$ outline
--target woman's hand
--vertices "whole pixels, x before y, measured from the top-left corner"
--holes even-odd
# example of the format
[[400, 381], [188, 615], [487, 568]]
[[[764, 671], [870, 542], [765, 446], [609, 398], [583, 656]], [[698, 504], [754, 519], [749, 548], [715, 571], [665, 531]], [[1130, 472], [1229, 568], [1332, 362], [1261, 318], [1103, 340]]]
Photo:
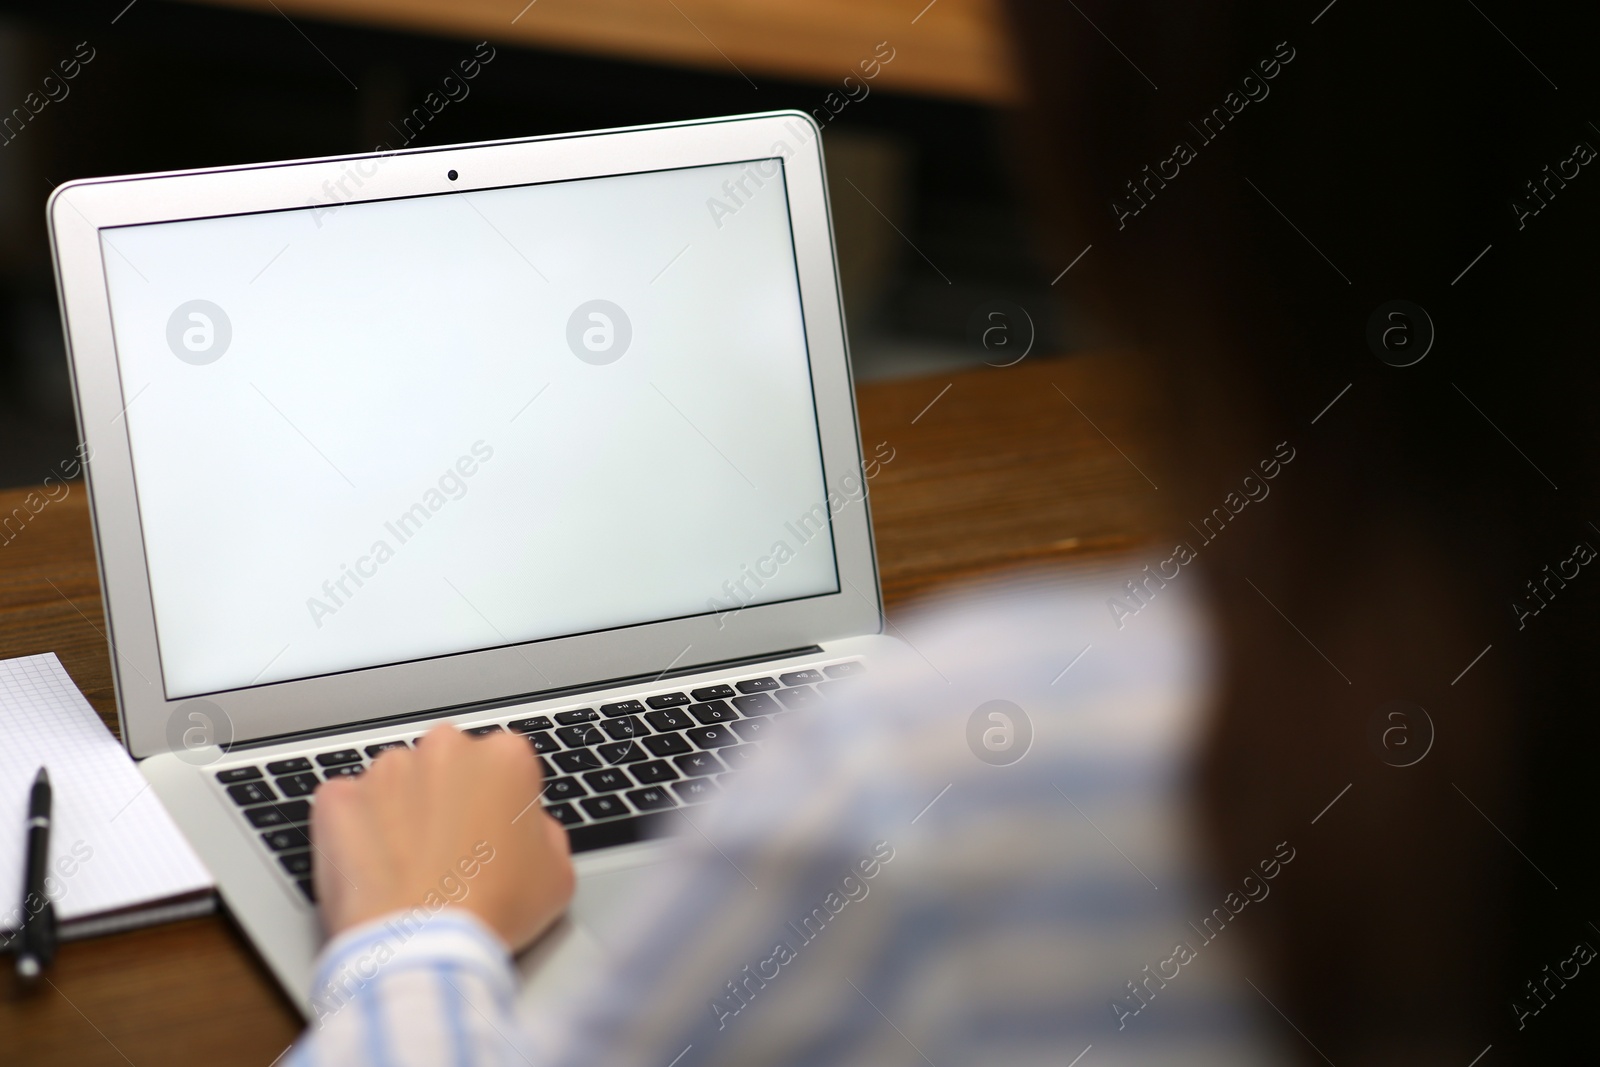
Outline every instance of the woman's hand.
[[574, 878], [566, 832], [539, 805], [542, 776], [532, 747], [518, 734], [499, 733], [477, 740], [441, 723], [411, 748], [384, 751], [363, 776], [326, 781], [318, 790], [312, 812], [313, 873], [324, 925], [329, 936], [396, 910], [420, 906], [432, 912], [448, 904], [472, 911], [514, 951], [529, 943], [553, 923], [573, 896]]

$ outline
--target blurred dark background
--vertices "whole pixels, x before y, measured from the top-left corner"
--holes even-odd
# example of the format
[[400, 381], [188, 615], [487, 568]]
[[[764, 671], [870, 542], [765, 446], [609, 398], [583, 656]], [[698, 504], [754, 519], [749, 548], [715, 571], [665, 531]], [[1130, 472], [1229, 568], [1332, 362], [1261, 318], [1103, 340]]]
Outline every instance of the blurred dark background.
[[[403, 144], [401, 125], [480, 40], [401, 32], [288, 15], [155, 0], [104, 3], [0, 2], [0, 102], [16, 107], [86, 41], [95, 57], [0, 150], [0, 486], [36, 483], [74, 449], [75, 431], [44, 221], [44, 202], [55, 185], [73, 178], [350, 153]], [[874, 39], [840, 53], [836, 74], [789, 79], [734, 65], [657, 63], [507, 44], [502, 36], [465, 97], [444, 107], [410, 144], [437, 145], [790, 108], [832, 116], [824, 129], [854, 365], [859, 379], [897, 376], [980, 362], [986, 353], [969, 338], [969, 320], [995, 299], [1028, 308], [1037, 328], [1036, 349], [1058, 351], [1074, 343], [1076, 332], [1045, 295], [1055, 270], [1045, 273], [1025, 227], [1001, 109], [963, 94], [894, 86], [894, 59], [872, 80], [862, 80], [857, 61], [874, 57]], [[916, 29], [907, 26], [907, 37], [888, 42], [898, 61]], [[509, 32], [518, 3], [501, 20]]]

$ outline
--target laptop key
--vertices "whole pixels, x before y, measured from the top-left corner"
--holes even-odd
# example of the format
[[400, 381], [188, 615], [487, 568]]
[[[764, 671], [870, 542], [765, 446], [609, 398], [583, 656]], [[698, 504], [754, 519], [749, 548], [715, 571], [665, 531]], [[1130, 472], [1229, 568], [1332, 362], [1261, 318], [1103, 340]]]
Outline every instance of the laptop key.
[[545, 807], [545, 812], [565, 826], [575, 825], [583, 822], [583, 816], [569, 803], [562, 802]]
[[286, 797], [296, 797], [307, 796], [314, 792], [320, 782], [314, 773], [305, 772], [282, 777], [276, 779], [277, 786]]
[[331, 780], [338, 777], [353, 777], [361, 775], [365, 769], [364, 765], [358, 763], [332, 767], [324, 770], [324, 779]]
[[782, 690], [775, 694], [779, 700], [788, 708], [808, 708], [816, 706], [821, 703], [822, 699], [815, 689], [808, 686], [800, 686]]
[[542, 795], [546, 801], [561, 801], [585, 795], [587, 791], [577, 779], [572, 777], [558, 777], [545, 782]]
[[530, 733], [525, 735], [533, 746], [536, 752], [542, 755], [558, 751], [560, 746], [550, 733], [543, 731]]
[[605, 731], [611, 738], [618, 740], [645, 735], [650, 732], [637, 716], [629, 715], [610, 720], [602, 724]]
[[539, 765], [542, 780], [548, 780], [556, 775], [548, 759], [541, 755], [536, 757]]
[[816, 689], [828, 698], [836, 700], [843, 699], [852, 691], [859, 689], [861, 682], [858, 678], [844, 678], [825, 681], [817, 685]]
[[320, 754], [316, 758], [316, 762], [323, 767], [328, 767], [360, 762], [362, 758], [360, 752], [353, 748]]
[[278, 799], [271, 787], [264, 782], [251, 781], [227, 786], [227, 792], [236, 803], [242, 806], [262, 803]]
[[737, 682], [736, 685], [740, 692], [747, 694], [772, 690], [780, 688], [780, 683], [771, 677], [750, 679]]
[[665, 760], [655, 760], [634, 765], [630, 769], [635, 779], [644, 784], [653, 784], [677, 779], [679, 776]]
[[675, 755], [692, 751], [692, 747], [682, 735], [677, 733], [664, 733], [639, 739], [641, 744], [656, 756], [661, 757]]
[[270, 805], [261, 807], [245, 809], [244, 813], [251, 826], [258, 829], [265, 829], [277, 826], [288, 825], [291, 821], [286, 815], [280, 812], [276, 806]]
[[599, 745], [596, 750], [600, 757], [609, 764], [622, 764], [645, 760], [650, 757], [650, 753], [643, 749], [637, 741], [629, 740]]
[[600, 705], [600, 711], [607, 717], [615, 717], [628, 714], [640, 714], [646, 710], [643, 704], [637, 700], [627, 700]]
[[649, 787], [630, 792], [626, 795], [636, 808], [642, 811], [650, 811], [676, 807], [676, 803], [670, 793], [659, 787]]
[[685, 731], [686, 736], [698, 746], [703, 749], [712, 749], [739, 743], [739, 738], [730, 732], [724, 725], [709, 725]]
[[601, 717], [593, 708], [580, 709], [555, 713], [553, 717], [556, 724], [563, 726], [569, 726], [596, 721]]
[[706, 701], [731, 698], [737, 695], [737, 691], [732, 686], [724, 684], [710, 686], [691, 690], [691, 695], [695, 701]]
[[824, 677], [819, 671], [812, 669], [798, 671], [782, 674], [778, 677], [784, 686], [794, 686], [817, 683], [823, 681]]
[[745, 742], [752, 742], [763, 738], [765, 734], [772, 729], [772, 721], [764, 716], [751, 719], [743, 719], [730, 724], [730, 728]]
[[300, 876], [310, 875], [312, 868], [312, 854], [308, 851], [283, 854], [278, 857], [280, 863], [289, 874]]
[[267, 772], [275, 776], [298, 773], [312, 770], [312, 763], [308, 758], [298, 757], [268, 762], [266, 766]]
[[744, 744], [723, 749], [719, 754], [729, 767], [736, 770], [743, 769], [760, 756], [761, 751], [757, 746], [750, 744]]
[[829, 678], [841, 678], [858, 674], [865, 670], [865, 665], [858, 660], [826, 666], [823, 670]]
[[596, 797], [591, 797], [580, 801], [580, 805], [592, 818], [599, 819], [620, 815], [628, 814], [628, 810], [621, 798], [613, 795], [603, 795]]
[[702, 803], [714, 798], [719, 791], [718, 786], [710, 779], [702, 777], [672, 784], [671, 788], [684, 804], [691, 804]]
[[289, 824], [304, 823], [309, 820], [310, 806], [308, 802], [303, 800], [293, 800], [265, 806], [245, 809], [244, 814], [253, 827], [260, 829]]
[[308, 878], [301, 878], [296, 880], [296, 885], [309, 902], [315, 903], [317, 898], [312, 880]]
[[611, 792], [631, 787], [635, 784], [622, 770], [614, 768], [608, 768], [602, 770], [590, 772], [583, 775], [584, 780], [593, 792], [600, 793]]
[[309, 846], [309, 839], [304, 831], [298, 827], [285, 827], [261, 834], [261, 838], [268, 848], [274, 851], [284, 851], [290, 849], [305, 848]]
[[663, 710], [648, 713], [644, 715], [645, 721], [656, 730], [663, 732], [684, 729], [696, 724], [694, 719], [683, 710]]
[[373, 744], [365, 747], [365, 751], [369, 758], [375, 758], [384, 751], [410, 748], [403, 739]]
[[504, 728], [498, 724], [487, 724], [468, 728], [462, 731], [470, 736], [479, 737], [487, 736], [498, 732], [502, 732]]
[[731, 786], [735, 780], [744, 776], [740, 773], [736, 772], [730, 772], [716, 776], [715, 780], [720, 787], [725, 790]]
[[555, 732], [557, 738], [568, 748], [581, 748], [603, 743], [606, 739], [605, 735], [596, 727], [592, 725], [580, 725], [576, 726], [558, 728]]
[[540, 715], [532, 717], [513, 720], [507, 724], [507, 728], [513, 732], [526, 733], [553, 728], [553, 724], [549, 716]]
[[600, 769], [602, 765], [600, 760], [594, 751], [586, 749], [557, 752], [550, 757], [560, 770], [567, 774], [574, 774], [589, 770]]
[[733, 705], [745, 716], [771, 715], [784, 709], [769, 695], [763, 693], [738, 697], [732, 700]]
[[672, 761], [685, 777], [694, 777], [717, 773], [727, 770], [725, 766], [712, 752], [697, 752], [677, 757]]
[[219, 782], [226, 784], [242, 782], [248, 780], [259, 779], [263, 777], [260, 769], [253, 766], [233, 768], [217, 772], [216, 777]]
[[680, 691], [675, 693], [659, 694], [647, 698], [646, 703], [653, 709], [657, 710], [686, 705], [690, 702], [689, 697]]
[[735, 721], [739, 716], [723, 699], [709, 702], [691, 705], [687, 710], [702, 724], [708, 725], [716, 723]]

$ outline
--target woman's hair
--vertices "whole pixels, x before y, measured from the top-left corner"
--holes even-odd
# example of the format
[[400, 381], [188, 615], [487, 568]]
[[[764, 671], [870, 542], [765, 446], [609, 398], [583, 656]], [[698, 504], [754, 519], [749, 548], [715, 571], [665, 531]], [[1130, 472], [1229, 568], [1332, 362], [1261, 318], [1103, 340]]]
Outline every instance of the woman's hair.
[[[1291, 7], [1251, 0], [1180, 6], [1125, 0], [1009, 0], [1016, 50], [1030, 95], [1017, 133], [1024, 173], [1055, 262], [1084, 254], [1067, 294], [1117, 341], [1146, 355], [1145, 386], [1166, 398], [1161, 482], [1174, 537], [1197, 549], [1223, 636], [1223, 694], [1203, 775], [1219, 875], [1247, 867], [1261, 850], [1287, 838], [1308, 859], [1276, 905], [1251, 920], [1276, 1004], [1335, 1062], [1467, 1062], [1491, 1042], [1497, 1056], [1543, 1056], [1577, 1035], [1581, 1004], [1535, 1016], [1526, 983], [1600, 935], [1583, 917], [1599, 881], [1584, 832], [1593, 824], [1587, 757], [1596, 750], [1593, 607], [1600, 580], [1582, 560], [1598, 546], [1594, 340], [1588, 335], [1600, 269], [1592, 244], [1600, 214], [1600, 131], [1581, 110], [1595, 82], [1593, 10], [1317, 2]], [[1265, 500], [1235, 510], [1224, 501], [1283, 442], [1296, 454]]]

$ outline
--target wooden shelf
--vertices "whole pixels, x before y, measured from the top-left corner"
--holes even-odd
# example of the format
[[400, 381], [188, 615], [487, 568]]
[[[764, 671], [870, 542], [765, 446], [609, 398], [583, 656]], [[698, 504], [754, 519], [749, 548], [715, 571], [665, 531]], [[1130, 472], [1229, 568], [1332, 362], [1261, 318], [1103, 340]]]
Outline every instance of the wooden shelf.
[[767, 75], [837, 87], [885, 40], [895, 54], [871, 86], [999, 105], [1015, 102], [1020, 93], [1007, 49], [999, 0], [883, 0], [537, 0], [524, 8], [521, 0], [191, 0], [278, 16], [355, 24], [522, 46], [568, 50], [613, 58], [671, 64], [743, 75], [758, 86]]

